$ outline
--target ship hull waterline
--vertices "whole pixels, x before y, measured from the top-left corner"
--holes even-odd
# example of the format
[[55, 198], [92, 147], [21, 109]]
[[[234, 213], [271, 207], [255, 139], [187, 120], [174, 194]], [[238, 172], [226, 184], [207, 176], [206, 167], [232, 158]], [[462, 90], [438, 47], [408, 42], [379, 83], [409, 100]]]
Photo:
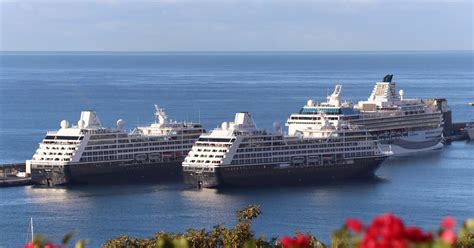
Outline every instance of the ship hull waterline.
[[421, 153], [424, 153], [433, 151], [440, 150], [444, 147], [443, 143], [439, 140], [432, 140], [434, 141], [427, 142], [423, 142], [423, 146], [418, 144], [422, 143], [422, 142], [416, 143], [412, 143], [410, 148], [405, 145], [401, 145], [400, 142], [387, 142], [381, 143], [381, 149], [383, 150], [390, 151], [393, 153], [391, 157], [392, 158], [398, 157], [402, 157], [414, 155]]
[[37, 185], [52, 186], [80, 184], [109, 184], [138, 183], [177, 182], [182, 181], [182, 172], [181, 161], [159, 162], [144, 162], [128, 161], [119, 163], [115, 162], [83, 163], [71, 164], [54, 168], [32, 168], [31, 172], [32, 178], [32, 182]]
[[375, 172], [380, 166], [387, 156], [354, 159], [352, 163], [346, 163], [316, 166], [287, 166], [283, 167], [279, 164], [268, 164], [220, 167], [216, 167], [213, 172], [207, 171], [183, 171], [183, 175], [185, 183], [200, 188], [246, 187], [253, 186], [269, 186], [292, 185], [321, 184], [352, 179], [374, 178]]

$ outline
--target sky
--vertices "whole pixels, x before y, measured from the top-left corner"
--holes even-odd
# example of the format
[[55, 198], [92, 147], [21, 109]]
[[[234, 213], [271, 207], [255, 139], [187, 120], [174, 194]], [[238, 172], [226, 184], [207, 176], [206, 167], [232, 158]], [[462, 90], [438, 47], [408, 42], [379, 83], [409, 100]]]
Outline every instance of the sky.
[[7, 51], [386, 51], [409, 50], [473, 50], [474, 44], [473, 18], [474, 0], [288, 0], [156, 0], [152, 1], [90, 0], [56, 0], [16, 1], [0, 0], [0, 51]]

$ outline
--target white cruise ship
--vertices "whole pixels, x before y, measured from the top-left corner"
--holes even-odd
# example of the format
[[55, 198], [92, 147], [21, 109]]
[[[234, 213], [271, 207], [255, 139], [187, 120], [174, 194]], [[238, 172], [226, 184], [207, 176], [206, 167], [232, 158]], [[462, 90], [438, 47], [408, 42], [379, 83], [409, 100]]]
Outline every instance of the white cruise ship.
[[181, 178], [181, 163], [197, 139], [204, 131], [201, 125], [196, 123], [176, 122], [169, 122], [164, 110], [155, 105], [156, 111], [155, 115], [156, 121], [149, 126], [139, 127], [129, 132], [124, 130], [124, 120], [117, 120], [117, 128], [106, 128], [102, 126], [95, 111], [83, 111], [77, 126], [70, 126], [68, 121], [62, 120], [61, 127], [58, 131], [49, 132], [40, 144], [32, 159], [27, 161], [27, 165], [30, 169], [33, 183], [51, 186], [75, 183], [91, 183], [124, 182], [137, 179], [141, 181], [162, 179]]
[[301, 184], [306, 183], [319, 183], [336, 180], [373, 176], [375, 171], [390, 153], [382, 151], [377, 140], [366, 131], [344, 127], [337, 128], [327, 122], [319, 128], [308, 128], [302, 131], [302, 136], [285, 136], [277, 123], [273, 132], [268, 132], [257, 128], [248, 112], [236, 113], [234, 122], [223, 122], [221, 128], [216, 128], [210, 133], [202, 134], [183, 162], [183, 171], [185, 183], [201, 187], [214, 187], [235, 186]]
[[465, 130], [468, 136], [469, 140], [474, 140], [474, 121], [472, 122], [470, 122], [466, 125]]
[[421, 100], [417, 99], [405, 99], [403, 90], [399, 90], [399, 96], [396, 92], [396, 84], [392, 81], [392, 75], [387, 75], [382, 82], [377, 82], [370, 96], [367, 101], [361, 101], [355, 105], [351, 103], [341, 101], [340, 97], [342, 86], [337, 84], [331, 96], [328, 96], [328, 101], [319, 104], [312, 100], [308, 100], [307, 104], [297, 113], [292, 114], [287, 121], [286, 125], [289, 127], [289, 135], [299, 135], [303, 130], [316, 127], [322, 125], [322, 119], [327, 118], [333, 125], [346, 124], [354, 126], [360, 126], [366, 129], [373, 135], [379, 139], [386, 149], [392, 150], [395, 155], [404, 155], [416, 152], [438, 149], [442, 148], [443, 116], [441, 111], [435, 105], [425, 103]]

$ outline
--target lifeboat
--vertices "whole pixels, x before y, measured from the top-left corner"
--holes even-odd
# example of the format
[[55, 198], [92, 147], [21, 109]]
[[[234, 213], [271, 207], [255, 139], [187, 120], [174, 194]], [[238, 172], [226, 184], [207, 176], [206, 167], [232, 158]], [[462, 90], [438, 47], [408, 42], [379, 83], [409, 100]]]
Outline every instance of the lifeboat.
[[135, 156], [135, 160], [139, 161], [143, 161], [146, 160], [148, 156], [146, 155], [148, 154], [138, 154]]
[[160, 160], [161, 158], [161, 154], [159, 153], [152, 153], [148, 155], [148, 158], [151, 160]]
[[308, 159], [308, 163], [310, 163], [319, 164], [320, 162], [320, 157], [318, 156], [309, 156]]
[[293, 157], [292, 159], [292, 163], [295, 164], [303, 164], [305, 161], [305, 157], [299, 156], [297, 157]]

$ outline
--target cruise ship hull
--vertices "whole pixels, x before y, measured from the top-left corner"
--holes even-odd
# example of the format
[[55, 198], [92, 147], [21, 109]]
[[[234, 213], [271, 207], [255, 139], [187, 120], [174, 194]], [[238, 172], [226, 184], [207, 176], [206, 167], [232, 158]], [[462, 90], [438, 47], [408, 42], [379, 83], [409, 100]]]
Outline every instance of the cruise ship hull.
[[147, 162], [127, 161], [119, 162], [116, 161], [112, 162], [90, 163], [78, 163], [61, 166], [55, 166], [52, 168], [38, 168], [32, 165], [31, 174], [32, 180], [34, 184], [50, 186], [76, 184], [95, 184], [145, 182], [155, 182], [179, 180], [182, 178], [182, 174], [181, 161], [165, 162]]
[[417, 153], [430, 151], [435, 150], [442, 149], [444, 145], [442, 143], [441, 138], [432, 139], [423, 141], [412, 141], [401, 139], [395, 139], [387, 141], [381, 141], [381, 149], [387, 151], [391, 151], [395, 157], [409, 155]]
[[346, 161], [344, 163], [318, 166], [291, 166], [279, 164], [267, 164], [239, 166], [216, 167], [213, 172], [207, 171], [191, 171], [187, 170], [183, 171], [185, 183], [198, 187], [209, 188], [244, 186], [287, 185], [315, 184], [326, 183], [334, 181], [372, 177], [386, 157], [373, 157], [367, 158], [355, 159], [350, 162]]

